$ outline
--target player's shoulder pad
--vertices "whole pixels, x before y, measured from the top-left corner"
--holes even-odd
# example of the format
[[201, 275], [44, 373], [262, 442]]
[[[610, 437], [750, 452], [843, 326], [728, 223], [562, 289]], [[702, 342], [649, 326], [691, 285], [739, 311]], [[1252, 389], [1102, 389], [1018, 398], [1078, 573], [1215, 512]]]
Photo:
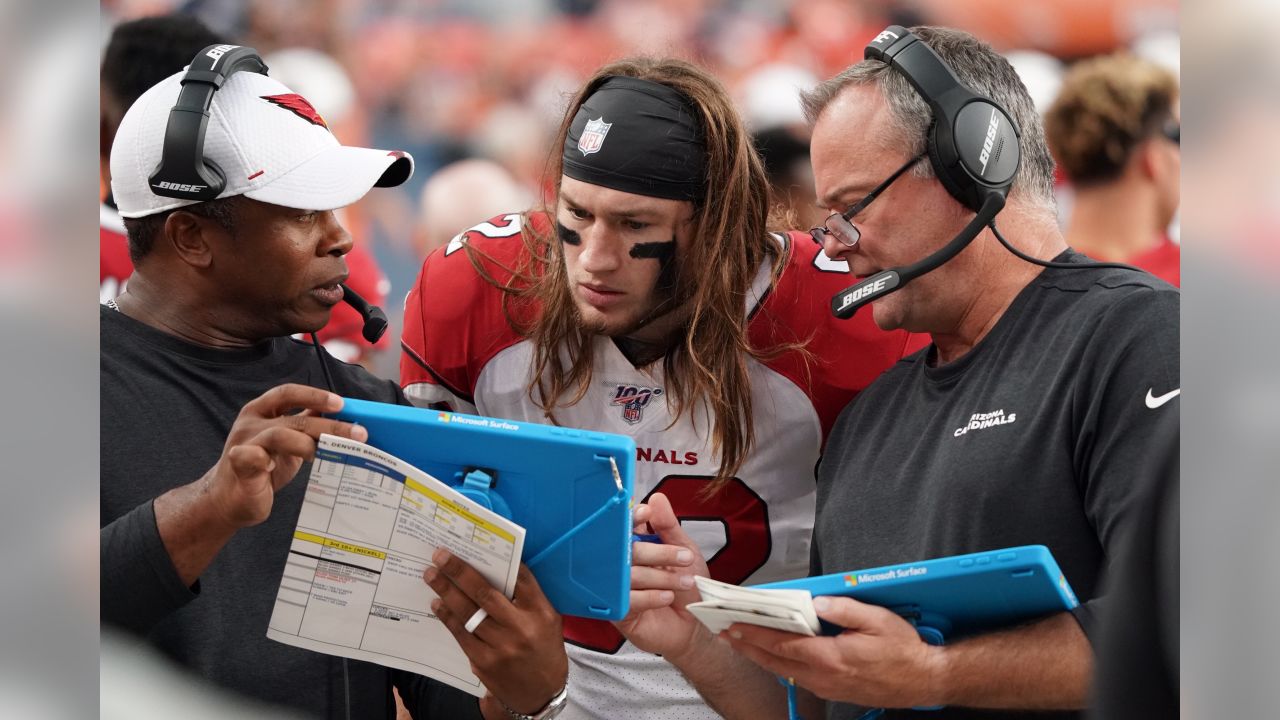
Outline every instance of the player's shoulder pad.
[[[442, 264], [451, 265], [463, 262], [470, 265], [469, 256], [480, 260], [486, 270], [492, 269], [500, 272], [505, 268], [510, 268], [520, 259], [524, 247], [522, 233], [531, 217], [525, 213], [515, 212], [496, 216], [460, 232], [441, 248], [436, 249], [427, 259], [425, 264]], [[540, 221], [536, 215], [532, 219], [535, 224]]]
[[442, 384], [457, 396], [470, 400], [481, 368], [498, 352], [522, 339], [504, 310], [504, 288], [527, 264], [527, 251], [522, 233], [531, 223], [542, 232], [547, 220], [524, 213], [508, 213], [489, 219], [462, 232], [427, 257], [405, 301], [401, 381], [404, 386], [418, 381]]
[[807, 232], [789, 231], [785, 233], [772, 233], [786, 258], [781, 273], [759, 305], [757, 311], [774, 317], [787, 326], [805, 334], [831, 324], [829, 306], [831, 297], [857, 280], [844, 260], [834, 261], [827, 257], [818, 243]]

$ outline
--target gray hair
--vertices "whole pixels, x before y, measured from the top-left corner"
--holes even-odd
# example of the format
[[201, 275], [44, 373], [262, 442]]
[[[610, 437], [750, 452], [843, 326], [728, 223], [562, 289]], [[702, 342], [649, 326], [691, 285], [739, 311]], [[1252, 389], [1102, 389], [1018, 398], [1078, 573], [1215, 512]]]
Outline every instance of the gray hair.
[[[910, 30], [936, 52], [966, 86], [998, 103], [1010, 113], [1021, 132], [1021, 165], [1010, 192], [1011, 198], [1021, 197], [1031, 204], [1052, 213], [1056, 207], [1053, 185], [1054, 163], [1047, 144], [1041, 120], [1027, 90], [1011, 64], [984, 42], [965, 32], [948, 28], [916, 27]], [[892, 114], [898, 137], [881, 139], [886, 143], [910, 148], [913, 155], [925, 152], [933, 112], [902, 74], [881, 61], [863, 60], [801, 95], [801, 101], [808, 123], [813, 124], [829, 104], [848, 87], [874, 85], [880, 90]], [[927, 163], [917, 163], [913, 172], [920, 177], [934, 177], [933, 167]]]

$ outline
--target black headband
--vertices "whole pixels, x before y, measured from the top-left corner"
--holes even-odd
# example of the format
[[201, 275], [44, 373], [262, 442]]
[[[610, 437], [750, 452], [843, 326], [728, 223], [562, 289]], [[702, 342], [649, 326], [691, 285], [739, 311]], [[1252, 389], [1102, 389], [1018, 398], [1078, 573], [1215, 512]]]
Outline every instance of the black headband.
[[706, 148], [701, 127], [687, 98], [673, 88], [638, 78], [614, 76], [606, 80], [581, 106], [573, 118], [563, 149], [563, 173], [573, 179], [626, 192], [667, 199], [698, 201], [705, 195]]

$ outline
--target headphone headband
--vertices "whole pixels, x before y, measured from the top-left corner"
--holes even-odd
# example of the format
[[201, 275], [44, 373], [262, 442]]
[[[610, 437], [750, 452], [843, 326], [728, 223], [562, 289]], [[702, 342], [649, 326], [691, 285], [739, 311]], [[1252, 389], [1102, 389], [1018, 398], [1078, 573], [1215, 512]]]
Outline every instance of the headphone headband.
[[[865, 47], [864, 58], [878, 60], [896, 67], [934, 111], [935, 115], [944, 115], [944, 108], [952, 112], [977, 96], [960, 82], [951, 70], [932, 49], [911, 32], [900, 26], [890, 26]], [[882, 49], [879, 44], [894, 38], [892, 43]]]
[[217, 198], [226, 185], [225, 175], [214, 162], [204, 157], [203, 149], [210, 109], [214, 94], [237, 71], [250, 71], [265, 75], [268, 69], [254, 48], [233, 45], [215, 44], [202, 49], [193, 60], [182, 78], [179, 96], [169, 115], [160, 162], [148, 180], [151, 190], [158, 195], [189, 200], [205, 201]]

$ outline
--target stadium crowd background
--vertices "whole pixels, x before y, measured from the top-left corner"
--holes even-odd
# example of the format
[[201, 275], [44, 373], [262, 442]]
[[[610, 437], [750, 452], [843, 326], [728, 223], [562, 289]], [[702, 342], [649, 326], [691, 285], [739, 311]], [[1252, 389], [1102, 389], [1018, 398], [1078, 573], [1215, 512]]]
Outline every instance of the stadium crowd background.
[[[638, 54], [674, 55], [711, 68], [737, 98], [777, 181], [787, 189], [797, 227], [814, 226], [826, 213], [814, 208], [808, 169], [806, 132], [795, 93], [857, 61], [865, 44], [887, 24], [943, 24], [968, 30], [991, 42], [1015, 64], [1042, 112], [1049, 107], [1071, 62], [1125, 49], [1179, 72], [1178, 3], [1172, 0], [1041, 0], [1028, 4], [995, 0], [437, 0], [422, 2], [383, 0], [103, 0], [101, 29], [103, 43], [116, 22], [175, 11], [196, 15], [218, 33], [263, 52], [273, 74], [312, 100], [343, 143], [407, 149], [418, 162], [414, 179], [394, 191], [372, 194], [351, 210], [347, 222], [355, 238], [369, 247], [386, 277], [383, 302], [392, 321], [391, 338], [399, 337], [400, 305], [426, 252], [457, 232], [498, 212], [522, 209], [501, 198], [540, 196], [543, 165], [569, 92], [606, 60]], [[515, 180], [517, 193], [475, 193], [458, 186], [423, 212], [423, 188], [439, 168], [469, 157], [498, 162]], [[398, 372], [394, 344], [368, 360], [372, 370], [389, 378]], [[1062, 218], [1066, 219], [1072, 193], [1065, 179], [1060, 185]]]

